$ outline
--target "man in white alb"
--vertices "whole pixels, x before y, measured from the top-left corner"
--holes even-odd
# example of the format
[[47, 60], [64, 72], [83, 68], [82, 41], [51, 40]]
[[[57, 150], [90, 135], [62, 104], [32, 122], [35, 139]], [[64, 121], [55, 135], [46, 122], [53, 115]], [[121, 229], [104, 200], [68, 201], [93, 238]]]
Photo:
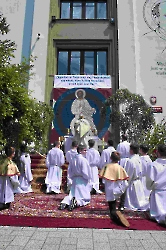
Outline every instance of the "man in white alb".
[[113, 146], [113, 142], [112, 140], [108, 140], [108, 148], [103, 150], [101, 155], [100, 162], [100, 169], [102, 169], [106, 164], [111, 162], [111, 158], [110, 157], [112, 153], [112, 152], [116, 151], [114, 147]]
[[119, 164], [123, 167], [125, 167], [126, 163], [130, 156], [130, 144], [127, 140], [127, 135], [123, 134], [122, 137], [122, 142], [118, 144], [117, 149], [116, 151], [120, 153], [120, 160]]
[[48, 169], [45, 181], [45, 183], [47, 186], [46, 193], [50, 193], [52, 192], [56, 193], [60, 193], [60, 189], [62, 180], [62, 168], [61, 168], [65, 162], [65, 160], [63, 152], [60, 148], [60, 142], [58, 141], [57, 140], [54, 144], [54, 146], [48, 153], [46, 160], [46, 165]]

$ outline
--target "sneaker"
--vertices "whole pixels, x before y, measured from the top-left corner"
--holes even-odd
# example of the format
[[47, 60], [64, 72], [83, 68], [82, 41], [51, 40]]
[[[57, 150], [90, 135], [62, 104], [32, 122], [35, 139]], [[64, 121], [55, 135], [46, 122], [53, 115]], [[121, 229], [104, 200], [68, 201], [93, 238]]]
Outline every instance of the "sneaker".
[[74, 196], [71, 201], [71, 203], [68, 208], [68, 211], [72, 211], [73, 209], [77, 207], [77, 202]]
[[67, 204], [63, 203], [61, 203], [58, 209], [60, 210], [64, 210], [67, 206]]

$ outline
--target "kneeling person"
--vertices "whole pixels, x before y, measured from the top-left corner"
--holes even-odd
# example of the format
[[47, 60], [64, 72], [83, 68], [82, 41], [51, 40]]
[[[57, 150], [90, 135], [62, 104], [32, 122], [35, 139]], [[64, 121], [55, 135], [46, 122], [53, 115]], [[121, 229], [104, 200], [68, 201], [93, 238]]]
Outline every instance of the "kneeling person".
[[84, 206], [90, 203], [90, 199], [91, 197], [90, 195], [91, 187], [90, 183], [91, 179], [91, 171], [90, 166], [86, 158], [85, 157], [86, 153], [86, 149], [84, 145], [79, 145], [77, 149], [79, 155], [75, 155], [72, 159], [71, 168], [69, 168], [69, 175], [72, 181], [72, 183], [69, 195], [64, 198], [61, 203], [59, 209], [62, 210], [68, 207], [68, 210], [71, 211], [76, 207], [79, 206]]
[[100, 172], [99, 176], [105, 180], [105, 191], [106, 199], [108, 203], [110, 212], [110, 216], [112, 220], [118, 223], [121, 222], [124, 226], [129, 227], [129, 223], [120, 211], [116, 211], [116, 201], [125, 191], [128, 185], [128, 183], [127, 179], [129, 178], [125, 170], [118, 163], [120, 159], [120, 155], [117, 151], [111, 153], [111, 161], [113, 161], [109, 164], [106, 164]]

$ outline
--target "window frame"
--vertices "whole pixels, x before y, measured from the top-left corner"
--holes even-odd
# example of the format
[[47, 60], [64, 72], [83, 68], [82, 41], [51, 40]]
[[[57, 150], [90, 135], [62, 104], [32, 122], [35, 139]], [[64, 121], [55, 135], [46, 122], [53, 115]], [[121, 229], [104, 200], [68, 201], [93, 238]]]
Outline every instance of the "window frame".
[[[94, 53], [94, 74], [92, 75], [97, 75], [97, 52], [102, 52], [100, 51], [106, 52], [106, 63], [107, 61], [106, 68], [106, 75], [108, 75], [108, 56], [109, 52], [107, 48], [98, 48], [94, 49], [90, 48], [80, 49], [68, 49], [70, 48], [64, 49], [58, 48], [57, 51], [57, 74], [60, 74], [58, 73], [59, 71], [58, 67], [59, 65], [58, 61], [59, 59], [59, 52], [64, 51], [64, 52], [67, 51], [68, 53], [68, 64], [67, 75], [71, 75], [70, 68], [71, 56], [71, 52], [74, 51], [79, 51], [80, 53], [80, 74], [77, 75], [85, 75], [84, 72], [85, 56], [84, 52], [87, 51], [93, 51]], [[61, 74], [64, 75], [66, 74]]]
[[[60, 19], [63, 20], [107, 20], [108, 18], [108, 1], [106, 0], [61, 0], [60, 3]], [[74, 19], [73, 16], [73, 3], [75, 2], [81, 2], [82, 4], [82, 15], [81, 19]], [[87, 2], [91, 3], [91, 2], [95, 3], [94, 7], [95, 9], [94, 18], [92, 19], [86, 19], [86, 3], [89, 3]], [[106, 3], [106, 18], [102, 19], [98, 18], [97, 15], [97, 3]], [[68, 18], [61, 18], [62, 10], [62, 3], [65, 2], [70, 2], [70, 17]]]

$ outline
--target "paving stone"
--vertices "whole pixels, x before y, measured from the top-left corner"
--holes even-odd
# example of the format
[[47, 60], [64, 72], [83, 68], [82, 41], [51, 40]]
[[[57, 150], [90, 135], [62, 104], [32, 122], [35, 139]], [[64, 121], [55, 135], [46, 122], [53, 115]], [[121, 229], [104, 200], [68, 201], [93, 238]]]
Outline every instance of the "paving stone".
[[106, 250], [110, 250], [111, 249], [109, 244], [107, 243], [102, 243], [104, 244], [98, 243], [99, 244], [94, 243], [94, 248], [92, 249], [97, 250], [102, 250], [100, 249]]
[[59, 245], [56, 245], [44, 244], [42, 248], [42, 250], [59, 250]]
[[111, 246], [112, 247], [121, 246], [123, 246], [121, 247], [126, 246], [126, 240], [124, 239], [110, 239], [109, 242]]
[[109, 249], [111, 250], [128, 250], [127, 246], [114, 246]]
[[71, 235], [71, 233], [69, 232], [64, 231], [66, 232], [64, 232], [56, 231], [54, 232], [50, 232], [48, 233], [48, 237], [58, 237], [56, 238], [70, 237]]
[[126, 249], [131, 250], [144, 250], [146, 249], [142, 246], [143, 247], [139, 246], [130, 246]]
[[[166, 242], [166, 234], [162, 232], [159, 234], [154, 234], [156, 233], [151, 234], [152, 236], [157, 242]], [[166, 243], [165, 243], [165, 244], [166, 244]]]
[[8, 247], [4, 249], [6, 250], [23, 250], [24, 248], [24, 246], [6, 246]]
[[88, 239], [84, 238], [85, 239], [78, 238], [77, 247], [78, 248], [88, 249], [87, 248], [93, 249], [93, 243], [92, 239]]
[[30, 232], [30, 230], [24, 231], [26, 230], [18, 231], [14, 230], [9, 234], [15, 236], [16, 236], [20, 235], [19, 236], [29, 237], [33, 235], [34, 233], [35, 232], [31, 230]]
[[[10, 233], [14, 230], [10, 229], [6, 230], [7, 229], [1, 229], [0, 232], [0, 237], [3, 237], [3, 235], [7, 235], [12, 234]], [[15, 231], [16, 231], [16, 230], [15, 229]]]
[[6, 249], [6, 248], [9, 244], [9, 242], [0, 242], [0, 250], [5, 249]]
[[129, 231], [130, 238], [133, 239], [150, 239], [148, 240], [153, 239], [151, 234], [147, 232], [146, 233], [138, 232], [130, 233]]
[[16, 237], [14, 236], [10, 236], [10, 237], [7, 235], [3, 235], [3, 237], [0, 237], [0, 245], [2, 241], [3, 242], [10, 242]]
[[40, 240], [45, 240], [47, 237], [49, 232], [36, 232], [36, 231], [33, 233], [33, 237], [32, 235], [31, 239]]
[[106, 242], [104, 243], [109, 242], [109, 240], [107, 234], [108, 233], [94, 233], [93, 236], [93, 241], [96, 242]]
[[163, 249], [166, 250], [166, 243], [162, 242], [158, 242], [158, 244], [162, 250]]
[[143, 247], [142, 244], [140, 240], [129, 239], [126, 241], [126, 245], [129, 247], [130, 246], [138, 246]]
[[77, 238], [73, 238], [72, 237], [68, 238], [62, 238], [61, 243], [61, 245], [65, 245], [70, 244], [68, 245], [75, 244], [76, 246], [77, 242]]
[[53, 231], [57, 231], [59, 229], [57, 228], [37, 228], [36, 232], [37, 230], [37, 232], [44, 231], [48, 231], [52, 232]]
[[92, 233], [86, 232], [88, 233], [80, 232], [71, 232], [71, 237], [82, 238], [87, 239], [91, 238], [89, 239], [92, 239]]
[[28, 230], [32, 231], [36, 231], [38, 229], [35, 227], [23, 227], [22, 230], [28, 231]]
[[[46, 242], [45, 240], [45, 244], [51, 245], [52, 244], [56, 245], [61, 243], [62, 238], [61, 240], [61, 238], [54, 237], [56, 238], [51, 237], [47, 237]], [[66, 238], [69, 239], [71, 238]]]
[[61, 246], [60, 246], [59, 250], [76, 250], [76, 248], [77, 250], [76, 245], [63, 245]]
[[57, 230], [63, 232], [64, 231], [65, 233], [65, 231], [69, 232], [73, 232], [71, 231], [75, 232], [79, 231], [80, 228], [57, 228]]
[[10, 245], [21, 246], [25, 246], [26, 245], [30, 238], [31, 237], [17, 236], [16, 236], [10, 244]]
[[33, 250], [37, 249], [35, 250], [42, 249], [43, 244], [44, 246], [44, 241], [34, 240], [29, 240], [26, 246], [25, 245], [25, 250], [28, 249]]
[[118, 233], [120, 234], [117, 233], [115, 234], [107, 234], [109, 239], [130, 239], [130, 235], [126, 233]]
[[148, 250], [151, 249], [149, 250], [154, 249], [160, 249], [160, 247], [155, 240], [151, 239], [153, 240], [140, 240], [144, 248]]

